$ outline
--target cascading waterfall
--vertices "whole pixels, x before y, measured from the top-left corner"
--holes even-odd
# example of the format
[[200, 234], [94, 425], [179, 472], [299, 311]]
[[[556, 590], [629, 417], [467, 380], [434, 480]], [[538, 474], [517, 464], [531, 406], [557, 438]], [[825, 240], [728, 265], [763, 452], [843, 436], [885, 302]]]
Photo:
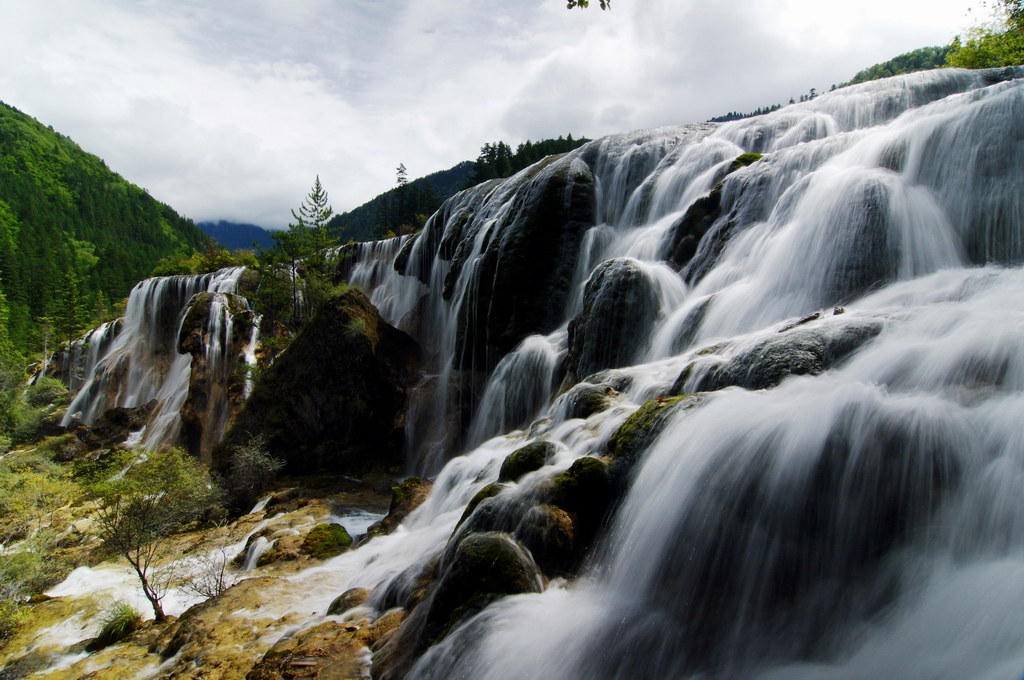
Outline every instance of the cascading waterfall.
[[[633, 470], [626, 495], [574, 584], [552, 581], [543, 593], [505, 598], [485, 608], [427, 651], [410, 673], [418, 678], [907, 677], [938, 678], [1017, 678], [1024, 667], [1024, 442], [1024, 297], [1024, 154], [1024, 68], [976, 72], [941, 70], [846, 88], [768, 115], [721, 126], [670, 128], [599, 140], [506, 181], [464, 192], [445, 204], [414, 242], [386, 246], [399, 253], [394, 270], [376, 269], [374, 290], [413, 278], [400, 310], [409, 330], [437, 356], [434, 396], [426, 421], [464, 428], [474, 448], [444, 464], [437, 433], [423, 426], [414, 450], [420, 470], [438, 470], [433, 495], [406, 523], [408, 534], [377, 546], [373, 568], [345, 580], [395, 591], [441, 550], [469, 498], [494, 478], [505, 455], [540, 436], [556, 445], [555, 457], [500, 496], [510, 508], [580, 456], [602, 454], [612, 433], [641, 402], [673, 393], [699, 393], [672, 416]], [[531, 241], [559, 251], [544, 299], [529, 299], [534, 311], [507, 302], [504, 287], [514, 282], [532, 295], [534, 281], [502, 278], [502, 267], [519, 274], [518, 243]], [[604, 410], [582, 416], [570, 407], [576, 381], [612, 386]], [[549, 208], [565, 226], [558, 239], [537, 236], [535, 215], [523, 206]], [[629, 351], [617, 352], [626, 330], [635, 330]], [[589, 213], [576, 202], [588, 185]], [[741, 153], [765, 154], [735, 164]]]
[[[233, 369], [235, 355], [244, 348], [232, 346], [232, 316], [225, 295], [234, 291], [245, 268], [236, 267], [205, 275], [157, 277], [140, 282], [130, 293], [124, 318], [117, 325], [119, 331], [112, 343], [94, 343], [93, 337], [103, 329], [98, 329], [89, 336], [90, 359], [92, 369], [68, 410], [62, 424], [67, 425], [76, 420], [90, 425], [109, 408], [141, 406], [155, 399], [157, 403], [141, 440], [143, 446], [156, 447], [179, 441], [182, 429], [180, 411], [188, 395], [192, 356], [178, 351], [181, 327], [190, 305], [200, 293], [210, 293], [210, 309], [205, 318], [204, 335], [207, 339], [203, 349], [205, 361], [216, 382], [224, 382]], [[217, 439], [223, 431], [227, 410], [226, 402], [214, 404], [210, 423]], [[250, 336], [250, 345], [256, 337]]]

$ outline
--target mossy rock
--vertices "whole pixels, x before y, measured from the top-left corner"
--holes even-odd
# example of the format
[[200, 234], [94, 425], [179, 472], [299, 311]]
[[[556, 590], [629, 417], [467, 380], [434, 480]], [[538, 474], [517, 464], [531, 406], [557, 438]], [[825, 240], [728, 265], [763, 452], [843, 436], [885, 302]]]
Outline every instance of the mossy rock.
[[730, 165], [728, 172], [728, 175], [740, 169], [748, 166], [761, 159], [764, 155], [754, 152], [747, 152], [736, 157]]
[[332, 601], [327, 611], [327, 615], [339, 615], [350, 609], [361, 605], [367, 601], [371, 594], [371, 590], [364, 588], [353, 588], [344, 592]]
[[311, 557], [317, 559], [326, 559], [338, 555], [350, 546], [352, 542], [352, 538], [341, 524], [334, 523], [320, 524], [312, 528], [306, 536], [302, 544], [302, 551]]
[[587, 456], [578, 459], [566, 470], [553, 480], [552, 503], [570, 512], [591, 515], [604, 512], [611, 499], [611, 485], [607, 466], [599, 459]]
[[540, 572], [530, 555], [506, 535], [497, 533], [481, 533], [468, 536], [460, 544], [451, 563], [442, 575], [430, 604], [421, 641], [425, 645], [433, 644], [465, 618], [502, 596], [521, 593], [536, 593], [541, 591]]
[[661, 431], [668, 420], [668, 416], [675, 407], [684, 402], [694, 402], [698, 398], [683, 395], [660, 398], [646, 402], [624, 422], [608, 441], [608, 449], [615, 461], [624, 460], [631, 464], [636, 461]]
[[389, 534], [401, 524], [410, 513], [426, 500], [432, 488], [432, 483], [415, 476], [407, 478], [391, 488], [392, 498], [388, 515], [382, 520], [369, 528], [367, 536], [376, 536]]
[[575, 535], [573, 519], [565, 510], [549, 503], [530, 507], [514, 530], [514, 535], [529, 551], [540, 569], [548, 576], [570, 576], [575, 565]]
[[619, 393], [610, 385], [601, 384], [580, 383], [575, 386], [563, 397], [567, 418], [580, 418], [585, 419], [594, 414], [609, 409]]
[[404, 461], [406, 391], [419, 380], [419, 348], [413, 339], [384, 322], [368, 298], [357, 289], [351, 288], [329, 298], [315, 313], [283, 353], [263, 371], [222, 442], [213, 451], [213, 466], [226, 473], [234, 449], [260, 434], [265, 437], [267, 453], [286, 462], [286, 475], [330, 474], [356, 476], [372, 471], [388, 473], [398, 470]]
[[484, 487], [476, 493], [467, 505], [462, 516], [456, 526], [456, 529], [464, 523], [484, 500], [495, 497], [508, 487], [506, 483], [495, 482]]
[[557, 447], [549, 441], [539, 440], [530, 443], [516, 450], [505, 459], [500, 468], [498, 482], [517, 481], [526, 474], [542, 468], [556, 453]]

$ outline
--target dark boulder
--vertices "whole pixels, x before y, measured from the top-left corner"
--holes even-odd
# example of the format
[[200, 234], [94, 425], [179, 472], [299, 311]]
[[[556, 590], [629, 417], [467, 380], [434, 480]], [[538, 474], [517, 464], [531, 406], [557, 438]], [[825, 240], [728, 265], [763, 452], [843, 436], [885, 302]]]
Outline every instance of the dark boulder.
[[392, 498], [387, 516], [370, 527], [366, 533], [369, 537], [389, 534], [401, 524], [409, 514], [423, 503], [429, 495], [434, 484], [413, 475], [392, 487]]
[[562, 389], [570, 387], [584, 377], [605, 369], [632, 365], [639, 359], [646, 348], [646, 343], [660, 314], [660, 303], [657, 288], [641, 263], [630, 258], [617, 258], [603, 261], [591, 275], [585, 288], [583, 311], [569, 323], [569, 349], [566, 365], [567, 374]]
[[553, 457], [558, 448], [553, 443], [542, 440], [538, 440], [518, 449], [509, 455], [503, 462], [499, 472], [498, 482], [517, 481], [527, 473], [540, 469]]
[[264, 435], [269, 454], [286, 461], [286, 471], [293, 474], [332, 473], [353, 474], [397, 469], [403, 463], [404, 421], [407, 389], [417, 380], [418, 348], [411, 338], [384, 322], [366, 296], [358, 290], [350, 289], [329, 299], [273, 364], [264, 372], [221, 445], [215, 451], [215, 465], [225, 467], [234, 447], [249, 441], [252, 436]]
[[[773, 387], [790, 375], [817, 375], [837, 364], [858, 348], [881, 332], [882, 324], [876, 321], [855, 320], [848, 323], [811, 324], [819, 317], [807, 317], [807, 321], [784, 328], [780, 333], [767, 337], [727, 360], [705, 370], [692, 391], [715, 391], [730, 386], [737, 386], [749, 389], [765, 389]], [[683, 392], [694, 368], [688, 366], [670, 391], [677, 394]]]

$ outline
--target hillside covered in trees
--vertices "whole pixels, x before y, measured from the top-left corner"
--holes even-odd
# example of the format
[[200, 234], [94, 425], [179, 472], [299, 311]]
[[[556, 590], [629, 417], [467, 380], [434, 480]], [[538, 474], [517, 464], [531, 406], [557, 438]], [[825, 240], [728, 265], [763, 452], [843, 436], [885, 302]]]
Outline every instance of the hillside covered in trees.
[[193, 223], [109, 169], [101, 159], [82, 150], [75, 142], [14, 108], [0, 103], [0, 282], [9, 312], [5, 323], [12, 343], [22, 352], [39, 351], [46, 340], [64, 340], [111, 312], [113, 302], [123, 299], [138, 281], [148, 276], [159, 260], [171, 253], [192, 251], [208, 242], [205, 236]]

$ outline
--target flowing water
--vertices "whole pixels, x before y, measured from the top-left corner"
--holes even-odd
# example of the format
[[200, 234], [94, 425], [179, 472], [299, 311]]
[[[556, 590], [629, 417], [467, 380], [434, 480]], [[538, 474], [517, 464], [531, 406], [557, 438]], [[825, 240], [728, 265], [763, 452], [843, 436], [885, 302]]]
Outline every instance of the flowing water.
[[[418, 236], [360, 246], [350, 280], [365, 288], [386, 319], [418, 339], [430, 366], [408, 415], [409, 469], [434, 477], [433, 493], [396, 532], [286, 579], [253, 619], [299, 614], [316, 623], [339, 592], [354, 586], [377, 588], [370, 604], [382, 608], [443, 550], [469, 499], [496, 477], [506, 455], [541, 437], [557, 447], [547, 466], [520, 479], [502, 498], [534, 498], [546, 480], [582, 456], [604, 454], [611, 434], [645, 401], [677, 391], [701, 393], [673, 416], [632, 472], [629, 489], [576, 580], [553, 579], [542, 593], [504, 598], [461, 625], [420, 659], [410, 675], [419, 678], [1019, 678], [1024, 668], [1024, 156], [1024, 68], [979, 72], [941, 70], [845, 88], [771, 114], [720, 126], [697, 125], [617, 135], [449, 199]], [[562, 255], [535, 271], [551, 284], [544, 295], [510, 305], [502, 267], [529, 271], [520, 244], [536, 238]], [[580, 418], [572, 400], [578, 381], [610, 386], [604, 410]], [[684, 259], [677, 235], [686, 220], [702, 225]], [[537, 212], [568, 216], [555, 242]], [[747, 151], [764, 155], [745, 167], [731, 167]]]
[[[116, 407], [138, 407], [156, 399], [156, 407], [139, 442], [149, 448], [180, 443], [181, 429], [180, 411], [187, 397], [193, 356], [178, 351], [181, 326], [192, 302], [199, 293], [211, 293], [212, 297], [204, 328], [204, 358], [214, 383], [224, 384], [234, 369], [237, 356], [242, 351], [247, 362], [254, 363], [254, 349], [258, 328], [255, 324], [247, 347], [233, 347], [232, 317], [226, 295], [234, 292], [245, 268], [236, 267], [205, 275], [160, 277], [141, 281], [130, 293], [124, 318], [113, 324], [106, 324], [72, 347], [72, 367], [81, 364], [83, 370], [70, 373], [73, 378], [84, 370], [86, 381], [72, 379], [71, 387], [79, 390], [62, 423], [66, 426], [75, 420], [91, 425], [108, 409]], [[208, 426], [220, 437], [226, 424], [228, 407], [225, 397], [211, 405]]]
[[[597, 181], [597, 216], [581, 242], [560, 326], [541, 328], [512, 351], [473, 365], [487, 380], [470, 401], [469, 452], [443, 465], [436, 441], [414, 445], [419, 470], [438, 470], [434, 494], [405, 527], [426, 556], [437, 554], [467, 499], [490, 480], [506, 454], [538, 435], [557, 442], [560, 453], [552, 465], [521, 480], [519, 493], [583, 455], [602, 453], [608, 436], [639, 403], [667, 392], [688, 366], [682, 389], [707, 389], [709, 376], [740, 376], [676, 416], [643, 457], [624, 502], [577, 583], [553, 582], [542, 594], [511, 597], [491, 606], [428, 652], [411, 673], [414, 677], [508, 678], [825, 677], [1017, 678], [1024, 669], [1024, 397], [1024, 91], [1022, 69], [994, 72], [940, 71], [848, 88], [772, 114], [717, 127], [668, 128], [599, 140], [547, 166], [544, 173], [586, 162]], [[508, 217], [533, 189], [526, 175], [454, 198], [434, 217], [398, 269], [427, 289], [426, 298], [400, 306], [402, 315], [421, 310], [417, 337], [431, 339], [441, 385], [466, 366], [457, 335], [487, 314], [469, 302], [484, 285], [487, 245], [516, 222]], [[612, 407], [583, 421], [552, 404], [568, 349], [566, 325], [591, 303], [601, 315], [600, 294], [626, 272], [653, 300], [638, 307], [627, 350], [613, 356], [599, 346], [588, 354], [620, 390]], [[787, 337], [856, 339], [845, 359], [818, 371], [764, 384], [744, 384], [745, 358]], [[688, 207], [720, 183], [721, 209], [678, 276], [663, 263], [666, 238]], [[450, 396], [436, 389], [427, 419], [444, 419], [453, 407]], [[730, 162], [744, 151], [765, 154], [759, 161], [726, 175]], [[381, 577], [378, 565], [364, 582]]]

